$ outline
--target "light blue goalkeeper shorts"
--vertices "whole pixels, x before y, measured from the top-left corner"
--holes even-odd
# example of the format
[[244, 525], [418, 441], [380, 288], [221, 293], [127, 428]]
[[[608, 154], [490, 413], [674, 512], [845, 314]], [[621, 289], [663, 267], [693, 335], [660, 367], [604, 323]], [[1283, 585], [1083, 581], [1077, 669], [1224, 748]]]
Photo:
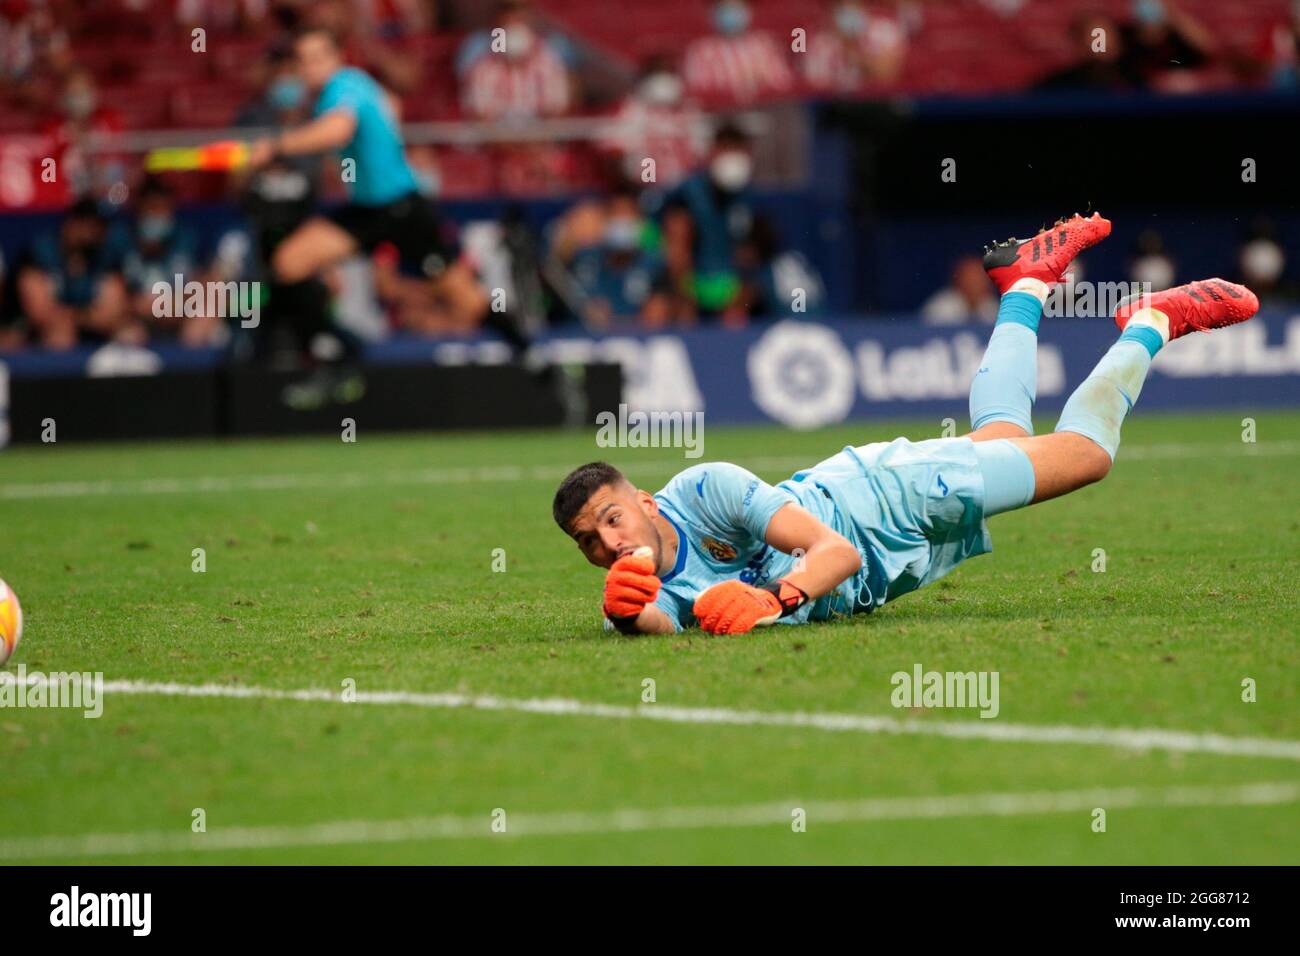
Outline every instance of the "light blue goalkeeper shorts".
[[860, 548], [867, 545], [876, 564], [868, 573], [869, 592], [859, 599], [877, 606], [944, 576], [966, 559], [993, 550], [985, 518], [1029, 504], [1034, 492], [1033, 469], [1026, 454], [1006, 439], [975, 443], [967, 438], [932, 439], [917, 442], [903, 439], [848, 448], [795, 477], [809, 476], [828, 489], [839, 510], [849, 518]]

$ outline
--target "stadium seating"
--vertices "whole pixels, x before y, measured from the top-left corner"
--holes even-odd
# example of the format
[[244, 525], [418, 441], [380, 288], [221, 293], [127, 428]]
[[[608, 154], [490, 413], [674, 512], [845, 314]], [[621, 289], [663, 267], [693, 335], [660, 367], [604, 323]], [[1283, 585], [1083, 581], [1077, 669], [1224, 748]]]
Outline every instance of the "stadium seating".
[[[121, 112], [129, 128], [203, 127], [227, 124], [250, 92], [245, 85], [249, 70], [266, 49], [266, 36], [211, 36], [208, 53], [184, 58], [167, 55], [188, 38], [176, 32], [163, 3], [154, 3], [159, 15], [114, 19], [96, 16], [94, 38], [73, 36], [74, 60], [92, 70], [106, 90], [105, 101]], [[1010, 17], [1001, 16], [980, 0], [920, 4], [921, 25], [911, 38], [908, 57], [897, 90], [906, 94], [994, 93], [1022, 87], [1070, 58], [1068, 30], [1072, 18], [1084, 9], [1101, 10], [1123, 19], [1132, 7], [1128, 0], [1090, 0], [1086, 3], [1055, 0], [1028, 0]], [[654, 52], [682, 50], [692, 39], [710, 30], [706, 5], [695, 0], [666, 0], [653, 4], [610, 4], [602, 0], [546, 0], [538, 5], [553, 25], [581, 41], [633, 64]], [[452, 59], [463, 34], [452, 32], [394, 42], [419, 59], [423, 69], [423, 83], [403, 101], [407, 119], [454, 119], [457, 110]], [[1286, 14], [1283, 1], [1225, 5], [1208, 0], [1184, 0], [1182, 6], [1201, 18], [1223, 42], [1245, 50], [1255, 47], [1269, 25]], [[796, 27], [814, 29], [825, 22], [825, 6], [817, 0], [753, 0], [756, 26], [785, 37]], [[7, 111], [0, 129], [23, 128], [23, 121]], [[149, 23], [157, 31], [151, 38], [140, 35]]]
[[[128, 130], [207, 129], [229, 126], [254, 93], [254, 75], [273, 34], [271, 26], [254, 34], [210, 34], [206, 53], [175, 57], [175, 49], [191, 39], [174, 21], [170, 2], [132, 4], [130, 15], [112, 15], [120, 4], [90, 0], [84, 22], [72, 28], [72, 61], [91, 70], [99, 82], [101, 103], [113, 109]], [[874, 92], [914, 96], [999, 94], [1022, 89], [1077, 57], [1069, 36], [1072, 20], [1084, 10], [1101, 10], [1122, 21], [1131, 13], [1131, 0], [1025, 0], [1012, 15], [998, 14], [995, 0], [949, 0], [914, 4], [918, 18], [900, 77], [888, 88], [873, 88]], [[711, 30], [707, 4], [694, 0], [665, 0], [652, 4], [610, 4], [602, 0], [539, 0], [538, 9], [551, 26], [608, 61], [632, 67], [655, 53], [680, 53], [695, 38]], [[403, 120], [413, 122], [459, 119], [459, 98], [453, 60], [466, 32], [450, 30], [390, 41], [420, 65], [419, 84], [402, 99]], [[1183, 0], [1182, 6], [1200, 18], [1226, 44], [1244, 53], [1258, 49], [1270, 26], [1286, 15], [1285, 0], [1238, 4]], [[555, 176], [524, 176], [498, 164], [486, 169], [483, 155], [439, 146], [440, 178], [445, 196], [481, 195], [484, 187], [508, 190], [555, 182]], [[785, 39], [798, 26], [814, 33], [826, 25], [827, 7], [821, 0], [751, 0], [757, 26]], [[0, 135], [33, 132], [47, 119], [31, 102], [21, 103], [0, 89]], [[564, 188], [579, 188], [598, 180], [579, 148], [566, 151]], [[1193, 83], [1202, 88], [1226, 87], [1240, 81], [1228, 68], [1200, 70]]]

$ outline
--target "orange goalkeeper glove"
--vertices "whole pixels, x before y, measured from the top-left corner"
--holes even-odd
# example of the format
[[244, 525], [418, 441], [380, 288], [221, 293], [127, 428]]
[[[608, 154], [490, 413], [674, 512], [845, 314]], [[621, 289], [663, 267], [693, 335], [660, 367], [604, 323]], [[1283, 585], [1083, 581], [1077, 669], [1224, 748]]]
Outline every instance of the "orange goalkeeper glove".
[[642, 547], [614, 562], [606, 576], [603, 611], [612, 620], [636, 618], [647, 605], [654, 602], [658, 595], [661, 583], [655, 572], [655, 565], [650, 547]]
[[772, 624], [780, 618], [794, 612], [808, 600], [807, 594], [797, 587], [781, 579], [762, 589], [734, 580], [715, 585], [701, 594], [695, 602], [693, 611], [702, 629], [713, 634], [731, 634], [746, 633], [755, 627]]

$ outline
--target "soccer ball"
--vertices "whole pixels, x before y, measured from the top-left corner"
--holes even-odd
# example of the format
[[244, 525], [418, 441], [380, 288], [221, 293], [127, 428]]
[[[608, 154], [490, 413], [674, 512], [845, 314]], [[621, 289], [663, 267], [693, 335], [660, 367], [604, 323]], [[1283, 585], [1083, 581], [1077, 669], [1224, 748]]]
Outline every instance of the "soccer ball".
[[22, 611], [15, 592], [0, 578], [0, 665], [4, 664], [16, 648], [22, 635], [23, 623]]

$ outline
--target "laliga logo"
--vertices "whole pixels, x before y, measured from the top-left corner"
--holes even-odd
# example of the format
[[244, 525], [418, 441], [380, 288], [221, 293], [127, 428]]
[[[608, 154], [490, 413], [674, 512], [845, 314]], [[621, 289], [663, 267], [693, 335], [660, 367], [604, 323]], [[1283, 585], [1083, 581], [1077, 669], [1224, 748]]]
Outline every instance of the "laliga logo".
[[856, 378], [853, 358], [835, 330], [817, 324], [786, 320], [772, 327], [749, 352], [747, 365], [754, 401], [770, 417], [792, 428], [809, 429], [844, 420], [852, 408], [856, 390]]

